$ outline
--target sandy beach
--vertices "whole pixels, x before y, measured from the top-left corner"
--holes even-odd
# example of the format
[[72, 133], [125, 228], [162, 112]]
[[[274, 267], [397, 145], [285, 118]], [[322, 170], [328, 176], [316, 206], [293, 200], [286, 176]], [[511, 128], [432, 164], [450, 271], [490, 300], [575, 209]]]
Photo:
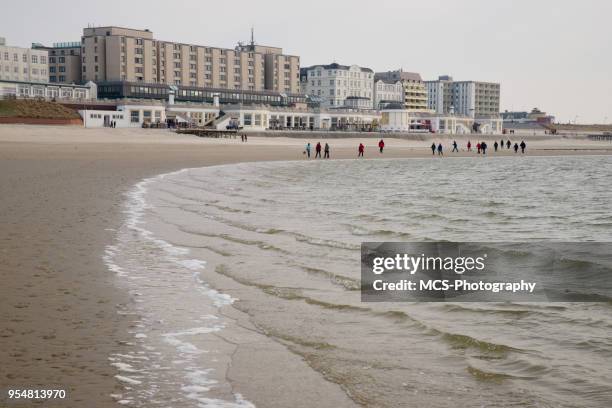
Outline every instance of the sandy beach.
[[[163, 130], [89, 129], [68, 127], [0, 125], [0, 241], [0, 319], [0, 388], [56, 386], [68, 390], [69, 401], [61, 406], [107, 407], [116, 405], [110, 394], [120, 394], [124, 386], [115, 376], [120, 373], [109, 363], [109, 355], [123, 352], [130, 341], [130, 320], [117, 312], [133, 300], [118, 288], [102, 257], [106, 246], [111, 242], [122, 221], [123, 194], [144, 178], [181, 169], [251, 161], [304, 160], [303, 148], [307, 140], [316, 145], [317, 139], [251, 137], [246, 144], [238, 139], [204, 139]], [[236, 310], [229, 312], [239, 325], [227, 335], [242, 346], [231, 371], [231, 382], [257, 406], [267, 407], [308, 406], [333, 407], [358, 406], [360, 401], [350, 398], [342, 387], [312, 368], [298, 355], [287, 350], [283, 344], [262, 335], [243, 312]], [[398, 140], [387, 134], [385, 152], [380, 156], [375, 138], [330, 140], [332, 159], [354, 159], [357, 154], [357, 145], [362, 141], [366, 146], [366, 158], [431, 157], [431, 141], [444, 143], [446, 156], [450, 155], [451, 138], [432, 135], [424, 140]], [[527, 155], [550, 156], [573, 155], [612, 155], [612, 143], [575, 138], [525, 136]], [[493, 160], [492, 140], [508, 139], [504, 136], [470, 136], [473, 145], [480, 139], [488, 140], [490, 151], [488, 159]], [[454, 156], [472, 156], [476, 161], [483, 157], [465, 151], [466, 135], [456, 139], [462, 151]], [[504, 149], [496, 155], [515, 155], [513, 151]], [[276, 380], [275, 392], [264, 385]], [[508, 135], [520, 144], [521, 135]]]

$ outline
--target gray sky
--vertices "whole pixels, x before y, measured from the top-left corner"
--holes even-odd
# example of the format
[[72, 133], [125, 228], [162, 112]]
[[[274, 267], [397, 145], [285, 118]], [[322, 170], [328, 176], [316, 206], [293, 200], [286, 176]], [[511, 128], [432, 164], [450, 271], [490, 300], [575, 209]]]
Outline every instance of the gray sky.
[[282, 47], [286, 53], [300, 55], [302, 66], [334, 62], [366, 66], [378, 71], [400, 68], [421, 73], [424, 79], [435, 79], [439, 75], [448, 74], [459, 80], [478, 80], [501, 82], [502, 110], [528, 110], [535, 107], [556, 115], [559, 121], [573, 121], [577, 114], [579, 123], [612, 121], [612, 37], [609, 24], [612, 13], [612, 0], [523, 0], [501, 1], [473, 0], [374, 0], [310, 0], [304, 1], [238, 0], [226, 1], [182, 0], [123, 0], [90, 1], [84, 0], [24, 1], [3, 1], [1, 14], [15, 18], [3, 18], [0, 31], [9, 44], [27, 46], [32, 42], [80, 41], [81, 29], [89, 24], [149, 28], [157, 39], [232, 48], [239, 40], [248, 40], [251, 26], [255, 27], [256, 43]]

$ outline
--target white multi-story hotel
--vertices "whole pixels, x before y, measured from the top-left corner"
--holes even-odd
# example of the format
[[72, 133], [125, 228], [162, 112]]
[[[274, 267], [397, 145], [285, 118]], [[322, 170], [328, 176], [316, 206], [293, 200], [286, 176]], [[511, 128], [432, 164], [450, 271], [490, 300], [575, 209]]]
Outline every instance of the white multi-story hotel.
[[454, 81], [452, 77], [448, 76], [440, 76], [437, 81], [425, 81], [428, 94], [428, 108], [440, 114], [457, 114], [471, 117], [494, 116], [499, 115], [500, 103], [500, 84], [496, 83], [469, 81]]
[[360, 67], [356, 65], [347, 66], [334, 63], [327, 65], [318, 65], [305, 68], [301, 70], [302, 91], [308, 95], [320, 101], [321, 107], [341, 107], [346, 105], [347, 98], [352, 97], [351, 100], [359, 99], [359, 106], [363, 108], [370, 109], [374, 107], [373, 103], [374, 81], [374, 73], [371, 69]]
[[0, 80], [27, 82], [48, 82], [48, 52], [45, 50], [35, 50], [27, 48], [7, 46], [4, 38], [0, 38]]
[[390, 104], [403, 104], [404, 100], [404, 88], [402, 82], [398, 80], [388, 80], [376, 78], [374, 86], [374, 109], [382, 109]]

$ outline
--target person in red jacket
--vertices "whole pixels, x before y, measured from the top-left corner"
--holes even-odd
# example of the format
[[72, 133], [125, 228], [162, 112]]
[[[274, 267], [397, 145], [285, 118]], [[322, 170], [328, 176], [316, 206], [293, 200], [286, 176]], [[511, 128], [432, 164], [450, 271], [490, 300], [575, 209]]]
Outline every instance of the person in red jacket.
[[472, 147], [471, 142], [472, 141], [468, 141], [467, 146], [467, 151], [471, 151], [471, 145]]
[[321, 151], [322, 147], [320, 142], [318, 142], [315, 149], [316, 151], [315, 159], [317, 158], [321, 158]]
[[378, 147], [379, 145], [380, 153], [383, 153], [383, 151], [385, 144], [383, 139], [382, 138], [379, 142]]
[[361, 143], [360, 142], [358, 149], [358, 157], [364, 157], [364, 149], [365, 149], [363, 144]]
[[477, 146], [477, 153], [480, 154], [481, 150], [481, 143], [477, 143], [476, 148]]

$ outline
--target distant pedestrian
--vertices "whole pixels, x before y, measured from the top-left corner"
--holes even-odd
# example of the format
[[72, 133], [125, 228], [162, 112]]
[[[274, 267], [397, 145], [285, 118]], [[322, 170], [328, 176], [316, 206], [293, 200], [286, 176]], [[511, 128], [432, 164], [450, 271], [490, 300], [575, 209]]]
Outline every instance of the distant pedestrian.
[[363, 144], [361, 143], [360, 142], [358, 149], [358, 157], [364, 157], [364, 152], [365, 148]]
[[439, 155], [443, 155], [443, 147], [441, 143], [440, 143], [437, 148], [438, 154]]
[[316, 152], [315, 158], [321, 158], [321, 153], [322, 147], [320, 142], [318, 142], [315, 148]]
[[518, 143], [515, 143], [514, 146], [514, 150], [516, 154], [518, 151], [519, 146]]
[[523, 140], [520, 145], [521, 151], [524, 155], [525, 152], [526, 144]]
[[470, 152], [471, 150], [471, 145], [472, 147], [471, 142], [472, 141], [468, 141], [467, 146], [467, 151]]
[[328, 143], [325, 143], [324, 152], [324, 158], [329, 159], [330, 157], [330, 147]]
[[241, 134], [241, 142], [244, 142], [244, 134]]
[[509, 140], [508, 139], [506, 143], [507, 149], [510, 149], [511, 145], [511, 141]]
[[381, 155], [383, 152], [383, 151], [385, 144], [383, 139], [381, 139], [378, 144], [380, 151]]
[[497, 141], [495, 141], [494, 146], [494, 151], [497, 152], [498, 150], [498, 146], [499, 146]]
[[434, 143], [433, 142], [431, 146], [432, 154], [433, 155], [435, 155], [436, 149], [436, 144]]
[[454, 140], [453, 143], [453, 147], [452, 152], [459, 152], [458, 150], [458, 146], [456, 140]]
[[486, 153], [486, 150], [488, 146], [487, 146], [486, 142], [482, 141], [481, 144], [481, 150], [483, 155], [487, 154]]
[[504, 141], [505, 140], [501, 139], [500, 144], [500, 148], [503, 149], [504, 147]]
[[247, 134], [244, 134], [244, 138], [245, 142], [248, 142], [248, 138]]
[[477, 143], [476, 148], [477, 146], [477, 153], [480, 154], [481, 152], [481, 143], [479, 143], [481, 142]]
[[308, 142], [305, 148], [305, 152], [306, 152], [308, 158], [310, 158], [311, 152], [311, 144], [309, 143]]

